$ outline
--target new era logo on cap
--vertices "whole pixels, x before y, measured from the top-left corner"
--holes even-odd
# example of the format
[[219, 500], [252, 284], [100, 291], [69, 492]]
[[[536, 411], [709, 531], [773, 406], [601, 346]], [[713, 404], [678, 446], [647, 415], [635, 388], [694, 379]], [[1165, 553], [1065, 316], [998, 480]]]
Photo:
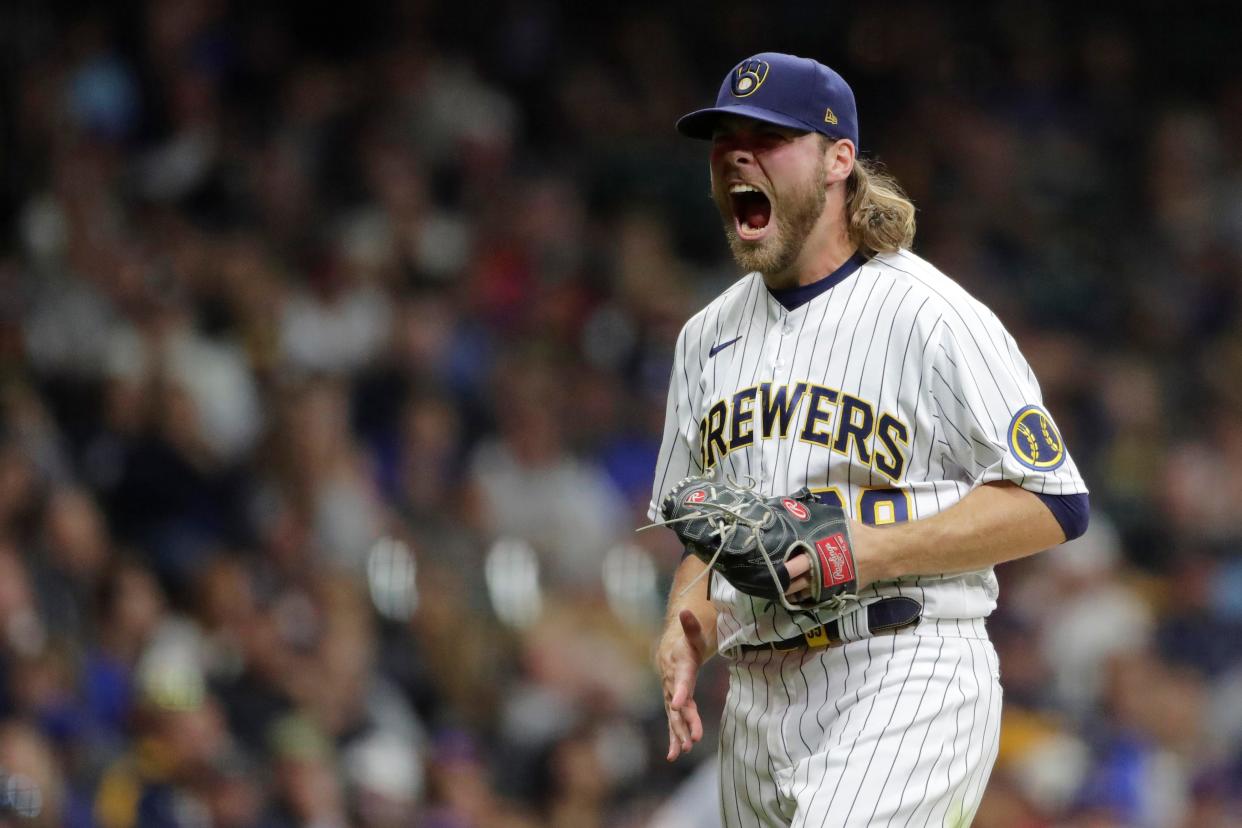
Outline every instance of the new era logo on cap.
[[830, 137], [850, 139], [857, 149], [859, 142], [857, 112], [852, 90], [840, 75], [828, 67], [811, 59], [780, 53], [760, 53], [742, 61], [732, 69], [721, 84], [715, 106], [689, 113], [677, 122], [678, 130], [689, 137], [710, 139], [717, 119], [725, 115], [746, 117], [809, 132], [818, 132]]

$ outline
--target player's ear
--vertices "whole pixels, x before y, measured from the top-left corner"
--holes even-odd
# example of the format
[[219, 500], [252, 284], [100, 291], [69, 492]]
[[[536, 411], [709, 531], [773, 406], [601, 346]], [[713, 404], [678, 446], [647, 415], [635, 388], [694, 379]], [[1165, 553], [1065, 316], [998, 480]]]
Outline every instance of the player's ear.
[[855, 162], [856, 152], [853, 142], [848, 139], [825, 139], [825, 163], [826, 179], [828, 183], [833, 183], [846, 180], [852, 171]]

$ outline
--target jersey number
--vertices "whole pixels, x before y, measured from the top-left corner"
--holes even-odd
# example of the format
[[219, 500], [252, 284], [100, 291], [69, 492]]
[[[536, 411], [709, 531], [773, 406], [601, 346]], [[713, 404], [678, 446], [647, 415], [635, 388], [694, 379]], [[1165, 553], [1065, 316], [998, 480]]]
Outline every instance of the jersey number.
[[[908, 521], [910, 517], [910, 493], [903, 489], [876, 488], [861, 490], [856, 501], [854, 513], [861, 522], [873, 526], [880, 526]], [[811, 490], [825, 502], [846, 509], [845, 500], [840, 490], [834, 486]]]

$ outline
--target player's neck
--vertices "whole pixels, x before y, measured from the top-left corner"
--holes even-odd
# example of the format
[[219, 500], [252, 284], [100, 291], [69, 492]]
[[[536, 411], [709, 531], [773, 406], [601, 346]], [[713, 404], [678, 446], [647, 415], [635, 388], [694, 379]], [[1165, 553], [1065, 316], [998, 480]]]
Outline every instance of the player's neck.
[[769, 288], [777, 289], [794, 288], [814, 283], [833, 273], [856, 252], [857, 246], [850, 240], [846, 229], [843, 212], [829, 209], [824, 211], [810, 232], [797, 258], [790, 267], [780, 272], [763, 274], [764, 280]]

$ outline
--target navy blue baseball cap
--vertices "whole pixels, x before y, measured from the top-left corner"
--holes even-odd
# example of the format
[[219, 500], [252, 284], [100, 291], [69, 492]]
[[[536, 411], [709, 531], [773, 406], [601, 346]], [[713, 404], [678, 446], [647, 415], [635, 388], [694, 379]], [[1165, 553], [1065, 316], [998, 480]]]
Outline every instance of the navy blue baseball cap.
[[728, 73], [721, 84], [714, 107], [694, 111], [679, 119], [676, 126], [683, 135], [699, 139], [711, 139], [715, 124], [722, 115], [742, 116], [795, 129], [820, 133], [830, 137], [851, 139], [857, 149], [859, 144], [857, 111], [853, 91], [837, 72], [814, 60], [781, 53], [764, 52], [743, 60]]

